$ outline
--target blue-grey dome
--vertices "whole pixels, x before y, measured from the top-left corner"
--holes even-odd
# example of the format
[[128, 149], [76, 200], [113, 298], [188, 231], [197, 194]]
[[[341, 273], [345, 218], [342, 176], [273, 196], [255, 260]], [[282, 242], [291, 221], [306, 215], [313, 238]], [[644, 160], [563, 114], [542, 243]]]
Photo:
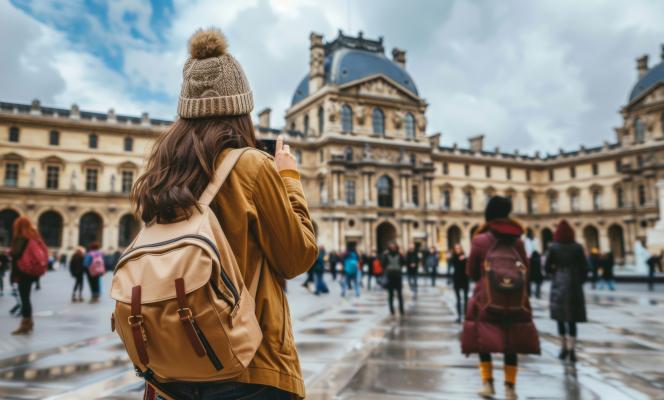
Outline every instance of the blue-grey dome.
[[629, 102], [638, 97], [645, 92], [651, 88], [659, 82], [664, 82], [664, 61], [658, 64], [647, 71], [644, 76], [640, 78], [632, 90], [629, 97]]
[[[346, 36], [340, 33], [339, 37], [334, 41], [326, 45], [324, 65], [325, 77], [325, 83], [340, 85], [370, 76], [381, 74], [389, 78], [414, 95], [418, 95], [418, 90], [412, 78], [400, 65], [386, 57], [382, 45], [382, 38], [378, 41], [369, 40], [361, 37], [357, 38]], [[309, 95], [308, 84], [308, 73], [299, 83], [292, 98], [292, 105], [298, 103]]]

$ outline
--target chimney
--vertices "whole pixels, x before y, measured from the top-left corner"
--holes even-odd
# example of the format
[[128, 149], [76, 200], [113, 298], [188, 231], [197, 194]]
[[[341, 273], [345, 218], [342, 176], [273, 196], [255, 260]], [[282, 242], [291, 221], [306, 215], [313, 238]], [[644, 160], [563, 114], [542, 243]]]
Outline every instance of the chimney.
[[70, 118], [75, 119], [80, 119], [80, 110], [77, 104], [75, 104], [75, 103], [71, 105], [70, 112]]
[[648, 71], [648, 55], [644, 55], [636, 59], [637, 65], [638, 77], [640, 78], [645, 75]]
[[309, 82], [309, 95], [313, 94], [323, 86], [324, 82], [324, 60], [325, 54], [323, 42], [323, 35], [312, 32], [310, 35], [310, 59]]
[[148, 112], [143, 112], [142, 115], [141, 121], [141, 125], [145, 126], [149, 126], [151, 125], [150, 118]]
[[31, 107], [30, 114], [35, 115], [41, 115], [41, 105], [39, 100], [38, 99], [34, 99], [31, 103]]
[[258, 113], [258, 117], [259, 121], [258, 125], [262, 128], [270, 128], [270, 119], [271, 109], [266, 107]]
[[476, 152], [481, 152], [483, 149], [483, 144], [484, 136], [483, 134], [479, 134], [468, 139], [471, 151]]
[[393, 48], [392, 53], [392, 55], [393, 61], [405, 69], [406, 59], [406, 51], [398, 48]]
[[114, 109], [112, 108], [108, 110], [107, 115], [107, 122], [112, 123], [116, 123], [117, 121], [116, 115]]

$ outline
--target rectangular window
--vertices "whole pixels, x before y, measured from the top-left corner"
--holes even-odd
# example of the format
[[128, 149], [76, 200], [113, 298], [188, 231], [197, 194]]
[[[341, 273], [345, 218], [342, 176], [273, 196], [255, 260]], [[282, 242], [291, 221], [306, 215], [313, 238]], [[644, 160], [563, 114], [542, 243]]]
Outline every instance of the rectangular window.
[[529, 193], [526, 197], [527, 213], [529, 214], [533, 214], [533, 196], [530, 194]]
[[623, 208], [624, 206], [624, 198], [623, 189], [621, 188], [617, 188], [616, 193], [616, 203], [618, 208]]
[[451, 207], [451, 197], [450, 190], [445, 189], [442, 193], [442, 199], [443, 207], [445, 210], [449, 210]]
[[51, 130], [49, 133], [49, 144], [53, 146], [58, 146], [59, 144], [60, 133], [56, 130]]
[[549, 207], [550, 213], [557, 213], [558, 209], [558, 201], [556, 196], [550, 196], [549, 199]]
[[442, 171], [444, 175], [448, 175], [449, 173], [449, 166], [448, 162], [443, 162], [442, 165]]
[[570, 176], [572, 179], [576, 178], [576, 170], [574, 166], [573, 166], [571, 167], [570, 168]]
[[526, 170], [526, 180], [529, 181], [531, 180], [531, 172], [530, 170]]
[[122, 171], [122, 176], [121, 187], [122, 193], [130, 193], [133, 185], [134, 175], [133, 171], [129, 171], [125, 170], [126, 171]]
[[98, 189], [98, 170], [94, 168], [88, 168], [90, 169], [86, 169], [86, 174], [85, 172], [86, 180], [86, 191], [92, 192], [96, 192]]
[[5, 163], [5, 168], [4, 185], [8, 187], [17, 187], [18, 179], [19, 164], [15, 163]]
[[464, 206], [465, 210], [471, 211], [473, 208], [472, 192], [468, 191], [464, 193]]
[[601, 210], [601, 194], [599, 191], [595, 191], [594, 193], [593, 191], [593, 207], [594, 211], [598, 211]]
[[346, 180], [345, 183], [345, 191], [346, 201], [348, 205], [355, 205], [356, 203], [355, 182], [354, 180]]
[[485, 169], [485, 174], [486, 178], [491, 178], [491, 168], [490, 166], [486, 166]]
[[511, 180], [512, 178], [512, 172], [511, 168], [507, 168], [506, 171], [506, 176], [508, 180]]
[[98, 147], [98, 136], [95, 134], [90, 134], [89, 137], [89, 148], [93, 149], [97, 149]]
[[617, 172], [621, 172], [621, 170], [622, 164], [620, 159], [617, 159], [615, 162], [615, 171]]
[[646, 193], [645, 185], [639, 185], [638, 188], [638, 193], [639, 205], [641, 206], [645, 205], [647, 200]]
[[598, 165], [597, 163], [593, 163], [592, 166], [592, 172], [594, 176], [597, 176], [599, 173]]
[[124, 140], [124, 151], [129, 152], [133, 151], [133, 138], [129, 137], [125, 137]]
[[470, 166], [467, 164], [465, 164], [464, 167], [464, 172], [465, 176], [469, 176], [470, 174]]
[[570, 207], [572, 212], [577, 212], [579, 209], [579, 201], [578, 194], [574, 193], [570, 195]]
[[549, 181], [554, 181], [555, 176], [554, 171], [552, 168], [550, 171], [549, 169]]
[[11, 142], [18, 143], [20, 138], [20, 131], [18, 127], [11, 127], [9, 128], [9, 132], [8, 141]]
[[57, 166], [47, 166], [46, 184], [46, 188], [49, 189], [58, 189], [59, 187], [59, 180], [60, 168]]
[[417, 185], [412, 185], [412, 192], [411, 194], [412, 202], [415, 206], [419, 206], [419, 186]]

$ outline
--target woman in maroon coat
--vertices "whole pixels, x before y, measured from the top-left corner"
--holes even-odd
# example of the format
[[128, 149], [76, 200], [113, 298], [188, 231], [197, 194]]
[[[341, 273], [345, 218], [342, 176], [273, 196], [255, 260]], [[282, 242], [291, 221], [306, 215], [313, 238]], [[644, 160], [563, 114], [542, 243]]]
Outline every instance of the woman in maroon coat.
[[478, 394], [484, 397], [492, 397], [494, 393], [491, 353], [504, 353], [505, 399], [517, 399], [515, 387], [517, 368], [517, 353], [528, 354], [540, 354], [538, 334], [532, 320], [532, 312], [525, 289], [509, 294], [522, 302], [520, 311], [506, 315], [489, 312], [489, 279], [485, 269], [485, 262], [488, 254], [493, 251], [497, 256], [497, 244], [520, 262], [515, 263], [525, 269], [522, 285], [527, 285], [527, 259], [523, 243], [520, 239], [524, 229], [516, 222], [508, 218], [512, 207], [509, 198], [493, 196], [488, 203], [485, 212], [486, 223], [478, 231], [472, 241], [471, 248], [466, 267], [466, 272], [471, 279], [478, 282], [468, 306], [462, 334], [462, 352], [466, 354], [479, 353], [480, 369], [483, 385]]

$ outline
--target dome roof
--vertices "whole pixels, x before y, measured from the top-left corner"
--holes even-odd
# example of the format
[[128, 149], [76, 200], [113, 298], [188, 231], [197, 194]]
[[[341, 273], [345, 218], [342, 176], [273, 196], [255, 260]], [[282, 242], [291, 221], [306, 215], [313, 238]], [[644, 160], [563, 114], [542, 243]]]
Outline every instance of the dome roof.
[[657, 65], [649, 69], [638, 81], [632, 90], [629, 97], [629, 101], [630, 103], [636, 98], [660, 82], [664, 82], [664, 60]]
[[[325, 77], [325, 84], [333, 84], [340, 85], [370, 76], [381, 74], [392, 80], [406, 90], [417, 96], [418, 90], [413, 80], [406, 70], [398, 64], [385, 56], [382, 44], [382, 38], [378, 41], [363, 39], [361, 35], [358, 39], [340, 34], [338, 38], [325, 46], [325, 59], [324, 63]], [[308, 85], [309, 75], [307, 74], [299, 83], [292, 98], [292, 105], [301, 101], [309, 95]]]

